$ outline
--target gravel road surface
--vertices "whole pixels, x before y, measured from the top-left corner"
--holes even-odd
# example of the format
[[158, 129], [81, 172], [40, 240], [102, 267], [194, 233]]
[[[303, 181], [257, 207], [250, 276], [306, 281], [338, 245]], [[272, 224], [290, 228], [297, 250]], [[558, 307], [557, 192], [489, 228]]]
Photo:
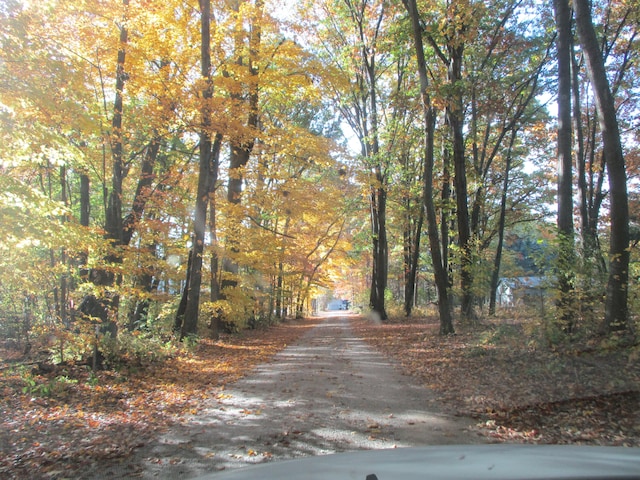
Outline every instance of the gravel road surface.
[[369, 449], [385, 449], [429, 445], [482, 443], [482, 439], [471, 430], [472, 420], [444, 415], [434, 394], [416, 383], [416, 379], [402, 374], [399, 368], [355, 336], [350, 326], [349, 314], [329, 316], [294, 344], [289, 346], [268, 363], [260, 366], [251, 374], [221, 391], [214, 393], [204, 409], [141, 449], [123, 463], [100, 472], [95, 478], [191, 478], [217, 471], [226, 471], [246, 465], [305, 456]]

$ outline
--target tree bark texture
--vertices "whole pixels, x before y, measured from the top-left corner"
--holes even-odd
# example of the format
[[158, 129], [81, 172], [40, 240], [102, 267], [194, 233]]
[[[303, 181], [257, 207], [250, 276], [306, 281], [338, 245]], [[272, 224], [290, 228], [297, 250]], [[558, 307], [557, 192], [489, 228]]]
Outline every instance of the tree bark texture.
[[402, 0], [411, 19], [413, 36], [417, 59], [420, 80], [421, 98], [424, 117], [425, 148], [423, 201], [427, 220], [427, 228], [435, 281], [438, 294], [438, 304], [440, 319], [440, 335], [446, 335], [454, 333], [451, 309], [449, 301], [447, 272], [444, 266], [441, 249], [434, 198], [433, 181], [434, 159], [434, 148], [435, 114], [429, 94], [429, 82], [422, 39], [422, 29], [416, 3], [416, 0]]
[[[217, 132], [213, 143], [210, 162], [209, 181], [209, 231], [213, 248], [211, 253], [210, 268], [210, 301], [214, 302], [220, 299], [220, 292], [221, 288], [219, 276], [219, 260], [217, 230], [217, 207], [215, 193], [217, 187], [220, 157], [223, 135]], [[209, 334], [211, 338], [218, 339], [222, 326], [222, 321], [221, 316], [214, 312], [210, 318], [209, 329]]]
[[373, 243], [373, 262], [372, 278], [370, 294], [370, 307], [379, 316], [381, 320], [387, 320], [387, 315], [385, 305], [385, 292], [387, 284], [388, 268], [388, 244], [386, 230], [386, 189], [383, 187], [375, 187], [370, 195], [371, 213], [371, 219]]
[[463, 46], [459, 45], [449, 47], [448, 81], [453, 90], [453, 96], [450, 100], [446, 113], [452, 136], [454, 173], [454, 184], [456, 196], [456, 214], [458, 230], [458, 236], [460, 251], [460, 276], [462, 297], [461, 302], [461, 317], [463, 321], [474, 319], [472, 287], [473, 283], [471, 234], [468, 201], [467, 174], [464, 140], [464, 123], [462, 99], [458, 84], [461, 79]]
[[210, 100], [213, 95], [213, 86], [211, 76], [210, 34], [210, 0], [200, 0], [201, 14], [201, 76], [207, 82], [202, 93], [200, 142], [199, 147], [199, 169], [194, 218], [192, 241], [190, 276], [187, 280], [187, 295], [186, 306], [182, 323], [180, 337], [192, 336], [197, 334], [200, 300], [200, 291], [202, 279], [202, 272], [206, 218], [209, 199], [210, 182], [209, 178], [211, 153], [212, 153]]
[[571, 40], [572, 36], [571, 19], [571, 10], [566, 0], [553, 0], [557, 33], [556, 42], [557, 51], [558, 83], [557, 173], [558, 188], [557, 193], [557, 220], [559, 248], [557, 263], [557, 283], [560, 296], [557, 302], [559, 317], [563, 329], [570, 333], [573, 327], [573, 307], [572, 303], [573, 289], [573, 280], [575, 276], [574, 236], [573, 219], [572, 137], [571, 116]]
[[629, 249], [629, 213], [626, 170], [614, 100], [607, 76], [601, 50], [596, 36], [588, 0], [573, 0], [577, 28], [581, 46], [584, 53], [588, 72], [596, 102], [601, 132], [603, 137], [604, 151], [609, 181], [611, 228], [609, 252], [609, 275], [606, 292], [604, 330], [608, 332], [624, 330], [628, 328], [628, 271], [630, 258]]
[[[405, 231], [404, 248], [404, 277], [405, 282], [404, 301], [404, 311], [407, 318], [411, 315], [415, 300], [416, 285], [420, 251], [420, 242], [424, 220], [424, 208], [421, 206], [418, 218], [415, 222], [411, 222], [410, 214], [407, 215]], [[409, 201], [407, 201], [407, 211], [409, 211]]]
[[[375, 51], [369, 52], [363, 50], [362, 56], [366, 72], [368, 76], [371, 132], [371, 146], [370, 153], [375, 163], [375, 179], [376, 185], [372, 187], [370, 198], [371, 208], [371, 218], [373, 242], [373, 262], [372, 281], [370, 295], [370, 308], [383, 320], [387, 320], [387, 314], [385, 304], [385, 294], [388, 276], [388, 246], [386, 222], [387, 192], [387, 174], [380, 158], [378, 111], [377, 71]], [[383, 9], [378, 20], [380, 22], [384, 13]]]

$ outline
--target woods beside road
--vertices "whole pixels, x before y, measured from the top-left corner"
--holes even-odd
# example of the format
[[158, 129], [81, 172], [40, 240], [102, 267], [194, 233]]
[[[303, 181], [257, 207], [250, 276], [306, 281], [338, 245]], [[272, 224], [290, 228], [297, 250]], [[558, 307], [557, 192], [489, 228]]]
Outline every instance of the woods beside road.
[[[636, 350], [602, 344], [548, 348], [527, 332], [527, 322], [494, 324], [460, 330], [455, 336], [437, 336], [438, 324], [434, 317], [374, 324], [361, 316], [348, 316], [354, 338], [364, 340], [414, 378], [410, 381], [432, 390], [434, 403], [424, 406], [450, 415], [474, 418], [469, 436], [493, 442], [563, 443], [640, 446], [640, 369]], [[0, 427], [0, 474], [10, 478], [75, 477], [126, 463], [132, 456], [203, 411], [204, 406], [240, 378], [253, 372], [257, 365], [272, 361], [277, 352], [297, 343], [325, 319], [317, 317], [289, 322], [277, 326], [225, 336], [217, 341], [201, 340], [196, 346], [181, 349], [165, 361], [143, 365], [131, 364], [117, 370], [91, 373], [84, 366], [56, 366], [47, 371], [31, 368], [6, 368], [6, 356], [0, 381], [2, 423]], [[160, 464], [181, 465], [181, 449], [177, 447], [171, 456], [154, 459]], [[268, 456], [251, 459], [267, 462]], [[367, 388], [375, 395], [375, 384]]]
[[[0, 13], [0, 477], [37, 478], [146, 475], [154, 471], [194, 473], [190, 463], [227, 469], [227, 463], [267, 461], [294, 455], [390, 445], [421, 424], [389, 410], [387, 421], [349, 417], [365, 408], [357, 401], [383, 393], [352, 348], [385, 370], [386, 384], [421, 388], [425, 414], [468, 421], [462, 440], [638, 446], [640, 435], [640, 127], [640, 2], [627, 0], [483, 0], [259, 0], [138, 2], [127, 0], [3, 0]], [[312, 418], [278, 432], [266, 407], [236, 407], [228, 425], [214, 412], [237, 399], [243, 382], [286, 368], [281, 359], [308, 347], [329, 356], [323, 372], [316, 356], [293, 358], [309, 378], [293, 371], [299, 391], [275, 381], [258, 382], [266, 399], [286, 393], [316, 399], [334, 423], [327, 438]], [[221, 433], [249, 418], [267, 434], [257, 446], [229, 441], [242, 452], [199, 448], [190, 425]], [[371, 315], [303, 319], [336, 300]], [[342, 443], [330, 435], [352, 428], [362, 442]], [[296, 453], [286, 446], [313, 440], [319, 442]]]
[[502, 319], [477, 327], [460, 328], [455, 336], [439, 337], [436, 318], [410, 320], [381, 324], [372, 324], [363, 320], [356, 322], [356, 331], [362, 338], [401, 363], [403, 369], [415, 376], [439, 394], [439, 398], [449, 411], [477, 418], [480, 430], [493, 441], [599, 445], [640, 446], [640, 369], [638, 347], [629, 348], [606, 340], [548, 345], [536, 330], [537, 319], [527, 318], [516, 321]]

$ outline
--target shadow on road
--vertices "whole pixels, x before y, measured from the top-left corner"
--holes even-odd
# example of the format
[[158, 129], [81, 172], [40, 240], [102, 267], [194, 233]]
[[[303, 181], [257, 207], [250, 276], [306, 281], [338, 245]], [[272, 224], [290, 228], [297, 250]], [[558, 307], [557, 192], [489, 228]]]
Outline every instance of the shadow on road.
[[464, 419], [450, 417], [438, 412], [438, 404], [430, 391], [416, 384], [413, 378], [402, 375], [398, 369], [354, 334], [349, 324], [349, 315], [330, 315], [293, 345], [280, 352], [270, 363], [261, 365], [251, 374], [222, 391], [214, 393], [204, 409], [138, 452], [135, 459], [111, 472], [112, 477], [134, 473], [142, 478], [189, 478], [214, 471], [280, 459], [366, 449], [380, 449], [426, 445], [478, 443], [482, 440], [468, 429], [470, 422]]

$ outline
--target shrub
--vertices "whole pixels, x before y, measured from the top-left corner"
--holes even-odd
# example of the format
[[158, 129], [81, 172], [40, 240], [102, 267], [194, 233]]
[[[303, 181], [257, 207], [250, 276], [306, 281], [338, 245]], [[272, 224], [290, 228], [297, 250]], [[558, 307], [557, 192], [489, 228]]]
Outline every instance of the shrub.
[[122, 331], [115, 340], [108, 335], [100, 337], [99, 348], [103, 355], [106, 363], [110, 366], [114, 367], [126, 365], [141, 366], [146, 366], [164, 361], [175, 353], [177, 347], [172, 340], [164, 340], [159, 336], [153, 333], [140, 330], [133, 331]]

